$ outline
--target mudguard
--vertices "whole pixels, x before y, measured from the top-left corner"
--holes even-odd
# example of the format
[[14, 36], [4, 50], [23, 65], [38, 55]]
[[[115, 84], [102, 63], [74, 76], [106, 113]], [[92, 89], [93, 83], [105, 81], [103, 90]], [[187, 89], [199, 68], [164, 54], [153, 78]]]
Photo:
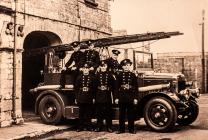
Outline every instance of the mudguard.
[[[139, 110], [142, 110], [147, 102], [152, 98], [157, 97], [163, 97], [169, 100], [174, 104], [177, 111], [177, 112], [180, 111], [184, 111], [187, 107], [187, 105], [180, 100], [176, 94], [177, 93], [168, 92], [169, 91], [165, 92], [153, 92], [143, 93], [139, 93], [139, 106], [138, 104]], [[140, 115], [142, 115], [141, 113]]]

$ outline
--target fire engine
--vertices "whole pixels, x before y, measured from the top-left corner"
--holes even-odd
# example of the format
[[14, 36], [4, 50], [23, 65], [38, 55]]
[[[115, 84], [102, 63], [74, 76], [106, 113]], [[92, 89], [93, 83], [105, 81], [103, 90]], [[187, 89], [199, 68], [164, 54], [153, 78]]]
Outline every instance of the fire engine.
[[[155, 131], [168, 131], [173, 128], [175, 124], [182, 125], [189, 125], [195, 121], [199, 112], [199, 108], [196, 100], [200, 94], [198, 88], [192, 88], [192, 82], [188, 82], [183, 74], [161, 73], [157, 73], [153, 71], [146, 70], [144, 65], [134, 64], [134, 70], [138, 78], [139, 87], [138, 90], [138, 104], [136, 107], [137, 113], [135, 114], [138, 119], [143, 118], [148, 126]], [[65, 52], [73, 50], [72, 43], [46, 47], [24, 51], [25, 55], [30, 55], [45, 54], [45, 67], [43, 73], [44, 80], [36, 87], [30, 90], [30, 93], [34, 95], [36, 99], [35, 106], [35, 112], [40, 115], [43, 122], [47, 124], [56, 124], [60, 122], [62, 118], [71, 119], [78, 119], [79, 108], [75, 103], [75, 96], [73, 83], [74, 79], [73, 75], [67, 75], [67, 79], [65, 88], [60, 88], [60, 78], [61, 76], [59, 67], [53, 63], [56, 54], [60, 60], [65, 58]], [[109, 46], [139, 42], [163, 39], [173, 36], [182, 35], [182, 33], [178, 32], [159, 32], [139, 34], [109, 37], [90, 40], [96, 48], [108, 50]], [[142, 55], [148, 56], [148, 68], [153, 69], [153, 62], [152, 53], [140, 52], [133, 52]], [[113, 118], [118, 120], [118, 105], [113, 105]], [[79, 42], [84, 49], [88, 40]], [[138, 69], [142, 67], [142, 70]]]

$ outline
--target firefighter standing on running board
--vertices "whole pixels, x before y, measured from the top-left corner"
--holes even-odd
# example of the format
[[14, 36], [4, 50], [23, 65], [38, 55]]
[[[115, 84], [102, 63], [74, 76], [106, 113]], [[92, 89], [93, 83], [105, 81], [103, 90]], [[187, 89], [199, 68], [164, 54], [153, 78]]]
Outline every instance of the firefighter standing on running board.
[[[122, 68], [117, 59], [119, 54], [120, 54], [120, 51], [114, 49], [113, 51], [112, 49], [112, 56], [110, 58], [106, 59], [106, 60], [108, 67], [108, 71], [112, 72], [114, 78], [114, 82], [117, 78], [116, 77], [118, 73], [119, 75], [119, 71], [120, 72]], [[113, 92], [112, 90], [113, 99], [114, 101], [115, 95], [114, 90]]]
[[91, 71], [92, 69], [94, 73], [95, 72], [100, 63], [100, 58], [99, 53], [95, 50], [94, 45], [91, 41], [89, 41], [87, 42], [88, 48], [89, 49], [85, 50], [85, 51], [82, 58], [82, 62], [84, 63], [88, 63], [90, 65]]
[[125, 131], [125, 115], [127, 111], [128, 124], [128, 127], [129, 133], [135, 134], [134, 125], [135, 116], [134, 109], [134, 105], [136, 105], [138, 101], [137, 98], [138, 86], [137, 79], [136, 75], [132, 72], [130, 71], [130, 67], [132, 63], [131, 60], [127, 59], [125, 59], [121, 61], [121, 65], [123, 69], [123, 71], [122, 72], [118, 74], [116, 82], [117, 82], [116, 88], [115, 99], [116, 97], [115, 102], [117, 104], [119, 104], [119, 127], [118, 134], [126, 132]]
[[115, 74], [116, 73], [120, 70], [121, 70], [121, 66], [118, 61], [117, 59], [119, 54], [120, 54], [120, 51], [116, 50], [112, 50], [112, 57], [111, 57], [105, 61], [107, 61], [109, 71], [111, 71]]

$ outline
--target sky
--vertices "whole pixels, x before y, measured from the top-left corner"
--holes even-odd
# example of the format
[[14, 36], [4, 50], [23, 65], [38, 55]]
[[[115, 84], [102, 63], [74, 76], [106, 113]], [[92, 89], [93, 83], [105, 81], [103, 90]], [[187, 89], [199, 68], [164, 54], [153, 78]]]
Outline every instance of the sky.
[[[205, 9], [205, 50], [208, 51], [208, 39], [206, 40], [208, 37], [208, 0], [113, 0], [110, 4], [111, 23], [113, 30], [121, 30], [126, 29], [128, 34], [133, 34], [151, 32], [155, 32], [166, 31], [164, 32], [179, 31], [185, 34], [181, 36], [176, 36], [169, 39], [165, 39], [154, 42], [151, 46], [151, 51], [156, 53], [171, 52], [201, 52], [201, 27], [200, 23], [202, 23], [202, 10]], [[132, 46], [140, 47], [142, 43], [137, 43]]]

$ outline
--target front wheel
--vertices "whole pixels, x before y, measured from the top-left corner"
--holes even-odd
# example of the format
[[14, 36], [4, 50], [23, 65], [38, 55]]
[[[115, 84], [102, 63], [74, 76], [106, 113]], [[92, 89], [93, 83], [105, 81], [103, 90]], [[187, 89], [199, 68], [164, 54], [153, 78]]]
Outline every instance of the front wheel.
[[38, 110], [41, 118], [44, 123], [49, 124], [58, 124], [62, 118], [62, 112], [61, 105], [57, 99], [54, 96], [48, 95], [44, 97], [43, 97], [40, 102], [39, 105]]
[[165, 98], [161, 97], [157, 97], [149, 100], [145, 106], [144, 111], [144, 119], [147, 125], [154, 130], [157, 131], [163, 132], [168, 131], [174, 127], [177, 119], [177, 112], [175, 107], [173, 103], [169, 100]]
[[180, 115], [178, 115], [178, 118], [177, 123], [180, 125], [184, 126], [188, 125], [192, 123], [197, 119], [199, 112], [199, 108], [198, 104], [192, 101], [189, 102], [189, 106], [187, 110], [187, 111]]

